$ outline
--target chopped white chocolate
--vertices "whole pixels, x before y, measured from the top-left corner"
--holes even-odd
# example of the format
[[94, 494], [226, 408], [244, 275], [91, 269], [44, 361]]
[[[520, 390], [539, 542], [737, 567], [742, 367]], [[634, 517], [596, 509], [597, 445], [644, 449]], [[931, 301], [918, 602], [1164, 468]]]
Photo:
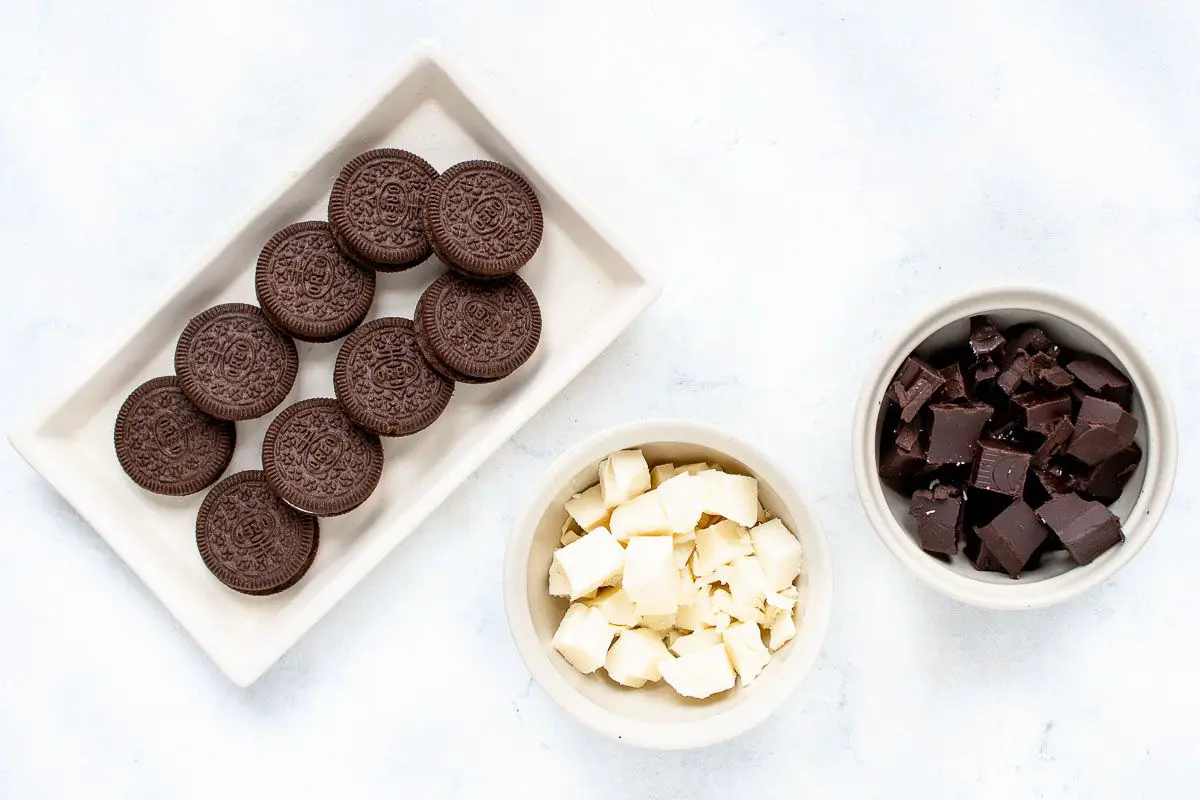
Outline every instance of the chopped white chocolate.
[[682, 696], [702, 699], [731, 688], [735, 685], [736, 676], [724, 643], [697, 650], [679, 658], [673, 659], [665, 659], [659, 663], [659, 668], [664, 680]]
[[651, 484], [651, 489], [656, 488], [675, 474], [675, 468], [673, 464], [667, 463], [656, 466], [650, 470]]
[[761, 563], [771, 588], [776, 591], [784, 590], [793, 583], [801, 571], [803, 563], [803, 551], [799, 541], [784, 525], [780, 519], [774, 519], [753, 528], [750, 533], [754, 551]]
[[707, 505], [703, 510], [707, 513], [717, 515], [733, 521], [744, 527], [749, 527], [757, 524], [758, 496], [757, 480], [751, 477], [717, 472], [711, 470], [696, 476], [708, 482]]
[[672, 657], [659, 634], [645, 629], [622, 630], [608, 652], [604, 665], [606, 671], [611, 678], [622, 685], [634, 688], [639, 688], [648, 682], [661, 680], [662, 676], [658, 666], [659, 662]]
[[694, 590], [692, 595], [681, 599], [681, 604], [677, 613], [675, 625], [679, 629], [687, 631], [696, 631], [710, 624], [713, 619], [713, 612], [711, 606], [711, 587], [707, 586]]
[[742, 622], [734, 622], [723, 632], [723, 640], [728, 650], [729, 658], [741, 679], [741, 686], [747, 686], [758, 676], [770, 661], [770, 653], [762, 641], [762, 634], [758, 625]]
[[587, 602], [591, 607], [599, 609], [610, 624], [625, 627], [634, 627], [640, 622], [641, 618], [637, 612], [634, 604], [622, 587], [611, 587], [600, 590], [594, 600]]
[[685, 656], [691, 653], [722, 643], [720, 634], [711, 628], [703, 628], [685, 636], [681, 636], [669, 645], [667, 649], [678, 656]]
[[610, 522], [611, 530], [618, 541], [627, 542], [632, 536], [666, 534], [671, 533], [671, 527], [660, 500], [659, 490], [652, 490], [624, 503], [613, 510]]
[[677, 538], [673, 543], [673, 549], [676, 568], [684, 569], [687, 565], [696, 547], [694, 539], [680, 542]]
[[570, 597], [571, 593], [570, 586], [565, 574], [557, 561], [552, 561], [549, 571], [549, 595], [557, 597]]
[[678, 466], [674, 471], [675, 475], [686, 474], [695, 475], [710, 469], [710, 467], [707, 463], [701, 462]]
[[768, 648], [773, 652], [778, 650], [795, 636], [797, 631], [793, 611], [782, 611], [769, 627], [769, 635]]
[[602, 462], [599, 469], [599, 477], [603, 502], [607, 508], [613, 508], [651, 489], [651, 479], [648, 465], [640, 450], [625, 450], [615, 452]]
[[573, 599], [591, 593], [622, 572], [626, 553], [605, 527], [594, 530], [578, 540], [556, 551], [553, 556], [554, 562], [558, 564], [566, 579]]
[[757, 522], [760, 524], [768, 521], [774, 517], [762, 506], [761, 501], [758, 503]]
[[664, 634], [675, 625], [677, 616], [674, 612], [670, 614], [652, 615], [642, 615], [639, 626], [657, 632], [661, 635]]
[[596, 485], [572, 497], [565, 505], [566, 511], [582, 530], [590, 531], [606, 523], [609, 515], [609, 508], [604, 505], [600, 486]]
[[580, 534], [573, 530], [567, 530], [562, 535], [560, 539], [560, 545], [565, 546], [577, 541], [581, 538]]
[[724, 520], [706, 528], [696, 531], [696, 551], [692, 566], [694, 574], [699, 578], [710, 574], [720, 567], [731, 562], [735, 557], [753, 555], [753, 546], [742, 539], [741, 530], [735, 522]]
[[625, 567], [622, 579], [622, 586], [642, 617], [674, 613], [678, 609], [680, 583], [677, 569], [674, 564], [673, 539], [668, 536], [636, 536], [630, 540], [625, 551]]
[[741, 556], [734, 559], [729, 565], [718, 570], [718, 574], [729, 587], [731, 594], [737, 603], [760, 607], [765, 601], [767, 593], [771, 590], [762, 564], [757, 556]]
[[552, 640], [552, 645], [569, 663], [579, 671], [586, 674], [593, 672], [604, 664], [615, 630], [600, 611], [577, 602], [569, 607]]
[[685, 533], [694, 531], [707, 505], [709, 505], [710, 481], [684, 473], [665, 482], [656, 490], [660, 496], [663, 508], [673, 533]]

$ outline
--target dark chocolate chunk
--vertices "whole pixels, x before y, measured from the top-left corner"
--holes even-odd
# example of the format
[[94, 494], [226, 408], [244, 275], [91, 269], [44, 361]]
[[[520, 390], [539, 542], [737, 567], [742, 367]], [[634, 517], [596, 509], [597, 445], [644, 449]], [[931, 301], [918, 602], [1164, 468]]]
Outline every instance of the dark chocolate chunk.
[[879, 474], [887, 483], [898, 491], [908, 492], [919, 473], [926, 468], [925, 452], [920, 442], [920, 425], [916, 421], [902, 424], [894, 440], [880, 455]]
[[1064, 395], [1046, 395], [1036, 392], [1024, 392], [1013, 397], [1013, 402], [1017, 409], [1022, 426], [1028, 430], [1046, 434], [1057, 425], [1060, 420], [1070, 416], [1072, 409], [1070, 398]]
[[979, 571], [1000, 572], [1004, 572], [1004, 568], [999, 561], [983, 543], [976, 537], [978, 543], [973, 549], [973, 554], [968, 556], [974, 568]]
[[996, 325], [986, 317], [971, 317], [969, 343], [972, 351], [977, 358], [984, 359], [990, 359], [1000, 354], [1004, 347], [1006, 340]]
[[1076, 479], [1075, 486], [1080, 495], [1086, 499], [1099, 501], [1106, 504], [1115, 502], [1121, 495], [1125, 486], [1137, 468], [1142, 458], [1141, 448], [1134, 442], [1129, 446], [1107, 459]]
[[926, 459], [930, 465], [970, 463], [974, 460], [981, 431], [993, 413], [993, 408], [985, 403], [974, 403], [967, 405], [939, 404], [930, 407], [932, 422]]
[[1006, 361], [1004, 366], [996, 378], [996, 384], [1005, 394], [1012, 396], [1018, 387], [1027, 380], [1029, 373], [1029, 355], [1023, 351], [1019, 351]]
[[1063, 450], [1073, 434], [1074, 426], [1069, 417], [1061, 417], [1045, 432], [1046, 438], [1036, 449], [1031, 462], [1034, 467], [1045, 468], [1053, 457]]
[[1120, 405], [1129, 410], [1132, 394], [1132, 386], [1128, 378], [1109, 362], [1105, 359], [1094, 355], [1078, 356], [1068, 363], [1067, 368], [1092, 394]]
[[898, 371], [887, 395], [901, 406], [901, 419], [905, 422], [912, 422], [945, 381], [940, 372], [926, 362], [915, 356], [910, 356]]
[[940, 373], [945, 382], [935, 395], [934, 400], [941, 402], [969, 401], [971, 399], [964, 377], [961, 365], [956, 362], [941, 369]]
[[1094, 466], [1115, 455], [1133, 443], [1139, 422], [1116, 403], [1094, 397], [1088, 397], [1083, 401], [1076, 420], [1074, 432], [1066, 453], [1089, 466]]
[[1058, 354], [1058, 349], [1041, 328], [1035, 326], [1010, 328], [1005, 334], [1008, 341], [1005, 349], [1007, 354], [1014, 354], [1019, 351], [1023, 351], [1029, 355], [1046, 352], [1054, 360]]
[[997, 379], [1000, 372], [1000, 367], [994, 363], [988, 362], [979, 365], [975, 371], [974, 377], [977, 390], [980, 384], [988, 383]]
[[896, 434], [896, 445], [901, 449], [907, 452], [911, 452], [919, 446], [920, 441], [921, 427], [918, 421], [902, 423]]
[[1036, 374], [1036, 385], [1043, 389], [1051, 391], [1062, 391], [1071, 387], [1074, 382], [1073, 376], [1066, 370], [1059, 365], [1055, 365]]
[[1016, 498], [1022, 495], [1027, 473], [1031, 460], [1029, 453], [1004, 442], [987, 440], [979, 442], [979, 451], [972, 470], [971, 483], [974, 487]]
[[1049, 532], [1031, 508], [1018, 499], [988, 524], [976, 529], [983, 544], [995, 557], [1010, 576], [1016, 579]]
[[1055, 498], [1037, 510], [1037, 516], [1057, 535], [1072, 558], [1080, 565], [1087, 564], [1124, 539], [1119, 520], [1111, 511], [1100, 502], [1084, 500], [1076, 494], [1067, 494]]
[[1060, 473], [1056, 474], [1046, 469], [1035, 469], [1030, 469], [1024, 492], [1024, 498], [1031, 507], [1037, 508], [1052, 499], [1060, 495], [1069, 494], [1073, 491], [1072, 482], [1068, 477]]
[[921, 490], [914, 493], [911, 499], [910, 514], [917, 523], [919, 543], [924, 551], [949, 555], [957, 554], [959, 537], [962, 531], [964, 509], [962, 492], [954, 487], [939, 485], [931, 490]]
[[1013, 498], [1007, 496], [985, 491], [977, 491], [969, 489], [965, 492], [966, 502], [966, 510], [964, 523], [969, 529], [981, 526], [989, 523], [1013, 502]]

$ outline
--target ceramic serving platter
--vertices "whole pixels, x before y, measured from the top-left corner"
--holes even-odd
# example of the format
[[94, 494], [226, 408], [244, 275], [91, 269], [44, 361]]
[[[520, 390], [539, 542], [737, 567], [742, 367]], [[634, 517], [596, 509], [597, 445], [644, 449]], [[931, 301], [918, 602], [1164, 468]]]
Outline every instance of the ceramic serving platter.
[[[434, 45], [423, 45], [373, 99], [254, 213], [181, 275], [179, 284], [103, 358], [11, 435], [12, 444], [82, 515], [159, 598], [232, 680], [245, 687], [257, 679], [523, 424], [605, 349], [658, 296], [658, 285], [630, 260], [563, 184], [540, 164], [533, 146], [513, 134], [450, 57]], [[521, 272], [538, 297], [544, 315], [543, 335], [537, 354], [514, 375], [490, 386], [458, 386], [449, 408], [433, 427], [412, 437], [385, 440], [386, 467], [379, 488], [365, 505], [343, 517], [322, 520], [320, 551], [310, 572], [295, 588], [265, 599], [240, 595], [224, 587], [205, 569], [194, 543], [194, 520], [204, 493], [181, 499], [155, 496], [138, 488], [122, 473], [112, 446], [113, 425], [120, 405], [133, 388], [149, 378], [172, 373], [175, 340], [190, 317], [217, 302], [255, 302], [253, 275], [258, 252], [273, 232], [295, 221], [325, 218], [329, 189], [340, 167], [358, 153], [379, 146], [414, 150], [441, 171], [462, 160], [481, 158], [505, 162], [525, 175], [538, 193], [545, 215], [545, 234], [537, 255]], [[411, 317], [419, 294], [445, 267], [433, 260], [404, 274], [380, 275], [371, 318], [394, 315]], [[321, 345], [298, 344], [302, 367], [286, 405], [306, 397], [333, 396], [332, 370], [339, 342]], [[262, 437], [272, 415], [238, 425], [238, 446], [230, 471], [259, 468]]]

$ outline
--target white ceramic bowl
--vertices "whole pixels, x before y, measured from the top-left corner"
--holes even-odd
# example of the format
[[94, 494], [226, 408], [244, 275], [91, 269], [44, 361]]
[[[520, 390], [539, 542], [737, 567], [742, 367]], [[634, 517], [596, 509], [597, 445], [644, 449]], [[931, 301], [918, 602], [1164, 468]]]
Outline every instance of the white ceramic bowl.
[[[832, 598], [832, 571], [826, 539], [816, 515], [775, 464], [746, 443], [710, 427], [686, 421], [645, 421], [610, 429], [583, 442], [558, 459], [536, 489], [510, 534], [505, 561], [505, 599], [509, 622], [518, 649], [533, 677], [559, 706], [586, 725], [624, 743], [656, 749], [685, 749], [713, 744], [745, 732], [766, 718], [794, 691], [813, 665], [825, 636]], [[707, 462], [759, 479], [761, 504], [799, 536], [805, 555], [805, 566], [798, 583], [803, 611], [796, 638], [775, 653], [769, 666], [748, 688], [739, 687], [703, 701], [683, 699], [662, 682], [637, 689], [623, 688], [599, 672], [586, 676], [575, 671], [550, 645], [568, 602], [548, 595], [547, 573], [566, 518], [564, 504], [573, 494], [596, 484], [599, 462], [613, 451], [641, 447], [650, 464]]]
[[[950, 597], [977, 606], [998, 609], [1029, 609], [1054, 605], [1077, 596], [1108, 579], [1133, 558], [1150, 537], [1167, 504], [1173, 486], [1177, 455], [1177, 435], [1172, 405], [1164, 387], [1142, 354], [1107, 317], [1068, 297], [1046, 289], [1029, 287], [999, 287], [976, 292], [934, 308], [893, 340], [863, 385], [853, 424], [853, 465], [861, 501], [874, 529], [894, 555], [928, 585]], [[1143, 460], [1112, 509], [1121, 519], [1127, 540], [1086, 566], [1075, 566], [1063, 553], [1046, 557], [1041, 567], [1023, 574], [1016, 580], [996, 573], [976, 571], [961, 553], [948, 564], [924, 553], [916, 543], [916, 525], [908, 515], [909, 499], [881, 483], [877, 470], [885, 391], [902, 362], [913, 350], [924, 356], [948, 344], [967, 341], [970, 316], [986, 314], [1002, 326], [1025, 322], [1039, 325], [1060, 345], [1106, 357], [1129, 376], [1135, 390], [1131, 413], [1140, 421], [1136, 440], [1143, 451]]]

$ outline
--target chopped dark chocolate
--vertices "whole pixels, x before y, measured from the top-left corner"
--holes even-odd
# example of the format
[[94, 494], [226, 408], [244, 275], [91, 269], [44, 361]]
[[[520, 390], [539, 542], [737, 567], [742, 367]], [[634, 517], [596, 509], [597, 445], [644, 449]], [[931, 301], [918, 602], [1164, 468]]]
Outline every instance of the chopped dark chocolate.
[[912, 495], [909, 513], [917, 523], [919, 545], [927, 552], [954, 555], [958, 550], [958, 540], [961, 535], [964, 511], [962, 490], [944, 485], [939, 485], [931, 490], [919, 490]]
[[1074, 431], [1074, 426], [1069, 417], [1062, 417], [1055, 422], [1045, 434], [1046, 438], [1037, 448], [1034, 453], [1031, 462], [1035, 468], [1045, 468], [1053, 457], [1062, 451], [1069, 441]]
[[914, 356], [910, 356], [903, 364], [893, 380], [888, 396], [896, 401], [901, 406], [901, 419], [905, 422], [911, 422], [916, 418], [920, 411], [932, 398], [934, 394], [945, 382], [940, 373], [928, 363]]
[[929, 406], [932, 423], [926, 459], [930, 465], [953, 464], [965, 464], [973, 461], [978, 448], [978, 441], [983, 427], [993, 414], [993, 408], [985, 403], [973, 403], [966, 405], [940, 404]]
[[986, 317], [979, 316], [970, 318], [970, 327], [969, 344], [974, 355], [980, 359], [992, 359], [1001, 353], [1005, 345], [1006, 340], [994, 323]]
[[1075, 486], [1080, 495], [1086, 499], [1099, 501], [1106, 504], [1112, 503], [1119, 499], [1126, 485], [1140, 463], [1142, 456], [1141, 448], [1134, 442], [1130, 445], [1102, 462], [1076, 479]]
[[956, 362], [941, 369], [940, 373], [945, 382], [935, 395], [934, 400], [940, 402], [968, 401], [971, 399], [968, 392], [960, 364]]
[[1023, 351], [1017, 351], [1012, 357], [1008, 359], [996, 379], [996, 384], [1005, 394], [1012, 396], [1018, 387], [1029, 378], [1029, 355]]
[[1070, 397], [1063, 395], [1047, 395], [1037, 392], [1024, 392], [1013, 397], [1022, 426], [1028, 430], [1046, 434], [1063, 419], [1069, 420], [1072, 410]]
[[921, 425], [916, 421], [911, 422], [902, 423], [897, 431], [895, 440], [897, 447], [906, 452], [911, 452], [920, 444]]
[[1066, 365], [1069, 372], [1075, 376], [1092, 394], [1120, 405], [1129, 410], [1132, 396], [1132, 386], [1128, 378], [1104, 358], [1094, 355], [1078, 356]]
[[994, 556], [1009, 575], [1014, 578], [1018, 577], [1033, 554], [1046, 538], [1048, 531], [1031, 508], [1021, 500], [1013, 503], [988, 524], [975, 529], [983, 544]]
[[1076, 419], [1074, 433], [1066, 450], [1067, 454], [1089, 466], [1094, 466], [1115, 455], [1133, 443], [1138, 427], [1138, 421], [1117, 403], [1089, 396], [1082, 403]]
[[1052, 499], [1058, 496], [1071, 493], [1073, 489], [1071, 480], [1061, 473], [1055, 474], [1047, 469], [1030, 469], [1024, 492], [1024, 498], [1031, 507], [1037, 508]]
[[1057, 347], [1040, 327], [1033, 326], [1020, 328], [1014, 335], [1014, 330], [1010, 329], [1006, 334], [1008, 341], [1005, 350], [1006, 354], [1014, 354], [1018, 351], [1023, 351], [1030, 355], [1043, 352], [1048, 352], [1052, 359], [1056, 360], [1059, 352]]
[[980, 384], [987, 383], [995, 380], [998, 376], [1000, 372], [999, 366], [991, 362], [987, 362], [980, 365], [975, 371], [975, 377], [976, 387], [978, 388]]
[[902, 424], [894, 440], [880, 456], [879, 475], [893, 488], [903, 493], [911, 492], [913, 483], [920, 472], [926, 468], [925, 452], [920, 442], [920, 426], [916, 421]]
[[1055, 498], [1038, 509], [1037, 516], [1057, 535], [1072, 558], [1080, 565], [1088, 564], [1124, 539], [1119, 520], [1106, 506], [1099, 502], [1086, 500], [1073, 493]]
[[1006, 443], [992, 440], [979, 441], [979, 451], [972, 470], [971, 485], [977, 488], [1002, 494], [1015, 498], [1021, 496], [1032, 457], [1028, 452]]
[[1037, 386], [1045, 390], [1054, 391], [1062, 391], [1070, 388], [1074, 382], [1073, 376], [1067, 370], [1056, 364], [1051, 367], [1035, 374], [1035, 382]]

